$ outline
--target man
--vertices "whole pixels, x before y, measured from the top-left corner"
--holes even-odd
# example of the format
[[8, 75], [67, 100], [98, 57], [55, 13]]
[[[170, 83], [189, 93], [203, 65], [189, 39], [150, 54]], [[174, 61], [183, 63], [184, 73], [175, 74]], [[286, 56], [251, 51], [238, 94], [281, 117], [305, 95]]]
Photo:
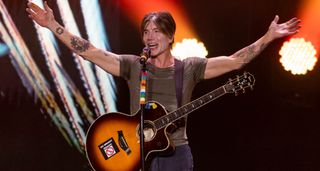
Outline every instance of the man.
[[[169, 111], [175, 110], [179, 106], [178, 101], [181, 100], [181, 105], [188, 103], [191, 98], [193, 88], [201, 79], [210, 79], [231, 71], [242, 67], [253, 59], [271, 42], [275, 39], [294, 34], [298, 32], [300, 20], [294, 18], [282, 24], [278, 24], [279, 17], [277, 16], [272, 21], [266, 34], [252, 44], [229, 56], [222, 56], [206, 59], [194, 57], [183, 60], [179, 60], [172, 55], [170, 50], [174, 41], [174, 36], [176, 27], [175, 22], [170, 13], [164, 12], [156, 12], [145, 15], [141, 25], [142, 39], [146, 47], [150, 48], [150, 57], [147, 61], [148, 76], [147, 93], [147, 100], [152, 100], [160, 102]], [[43, 9], [32, 3], [28, 3], [27, 13], [29, 13], [29, 17], [40, 25], [49, 29], [67, 46], [77, 54], [101, 67], [107, 72], [115, 76], [119, 76], [127, 80], [129, 86], [131, 109], [131, 113], [135, 113], [139, 108], [140, 69], [139, 57], [134, 55], [119, 55], [104, 50], [98, 49], [87, 41], [79, 37], [74, 36], [66, 30], [54, 19], [53, 13], [45, 1], [45, 8]], [[152, 163], [151, 170], [193, 170], [193, 165], [192, 154], [187, 142], [185, 118], [173, 133], [170, 133], [170, 139], [176, 147], [174, 154], [170, 156], [155, 158]], [[176, 98], [175, 66], [178, 63], [183, 63], [183, 82], [182, 95], [181, 99]]]

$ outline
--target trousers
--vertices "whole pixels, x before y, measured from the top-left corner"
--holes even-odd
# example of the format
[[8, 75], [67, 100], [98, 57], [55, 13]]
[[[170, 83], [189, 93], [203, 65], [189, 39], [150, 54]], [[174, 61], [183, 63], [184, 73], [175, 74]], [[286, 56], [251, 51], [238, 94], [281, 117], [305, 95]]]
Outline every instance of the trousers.
[[193, 169], [193, 158], [190, 147], [188, 144], [183, 145], [177, 146], [173, 154], [169, 156], [161, 156], [154, 158], [151, 164], [151, 171], [192, 171]]

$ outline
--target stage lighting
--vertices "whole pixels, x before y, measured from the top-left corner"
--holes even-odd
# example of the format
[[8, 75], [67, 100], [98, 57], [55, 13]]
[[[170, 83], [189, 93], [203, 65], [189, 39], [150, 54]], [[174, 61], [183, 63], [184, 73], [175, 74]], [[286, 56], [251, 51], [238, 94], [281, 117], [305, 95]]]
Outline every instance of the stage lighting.
[[8, 55], [9, 50], [8, 46], [6, 44], [2, 43], [0, 43], [0, 57], [5, 56], [7, 53]]
[[208, 54], [208, 52], [205, 47], [203, 43], [198, 41], [197, 39], [183, 39], [182, 42], [179, 42], [175, 43], [174, 48], [173, 46], [172, 53], [173, 55], [181, 58], [182, 59], [189, 57], [201, 57], [205, 58]]
[[279, 53], [282, 57], [280, 58], [280, 62], [283, 66], [286, 71], [290, 71], [294, 75], [303, 75], [312, 70], [317, 62], [316, 51], [314, 47], [311, 42], [308, 41], [308, 42], [303, 39], [305, 38], [293, 38], [289, 41], [285, 42], [281, 49]]

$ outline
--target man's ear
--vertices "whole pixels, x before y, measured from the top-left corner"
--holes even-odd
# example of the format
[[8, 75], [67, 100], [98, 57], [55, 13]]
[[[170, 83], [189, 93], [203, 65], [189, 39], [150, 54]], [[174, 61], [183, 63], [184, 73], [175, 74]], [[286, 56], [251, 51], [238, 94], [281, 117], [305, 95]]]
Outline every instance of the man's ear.
[[169, 36], [170, 44], [173, 44], [174, 40], [174, 36]]

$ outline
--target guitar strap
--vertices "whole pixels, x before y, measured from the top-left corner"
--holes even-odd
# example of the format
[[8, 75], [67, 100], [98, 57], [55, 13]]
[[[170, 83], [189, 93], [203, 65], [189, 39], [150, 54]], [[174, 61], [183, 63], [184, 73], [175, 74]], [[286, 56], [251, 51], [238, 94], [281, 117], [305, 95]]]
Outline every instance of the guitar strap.
[[174, 66], [175, 68], [175, 86], [176, 90], [177, 106], [178, 108], [181, 107], [182, 96], [183, 80], [184, 63], [181, 61], [175, 58], [174, 60], [175, 60]]
[[[175, 86], [176, 90], [177, 106], [178, 108], [181, 107], [182, 103], [182, 99], [183, 81], [184, 65], [183, 61], [181, 61], [175, 58], [175, 64], [174, 62], [175, 72]], [[185, 126], [185, 118], [182, 118], [178, 120], [173, 123], [178, 127], [182, 127]]]

